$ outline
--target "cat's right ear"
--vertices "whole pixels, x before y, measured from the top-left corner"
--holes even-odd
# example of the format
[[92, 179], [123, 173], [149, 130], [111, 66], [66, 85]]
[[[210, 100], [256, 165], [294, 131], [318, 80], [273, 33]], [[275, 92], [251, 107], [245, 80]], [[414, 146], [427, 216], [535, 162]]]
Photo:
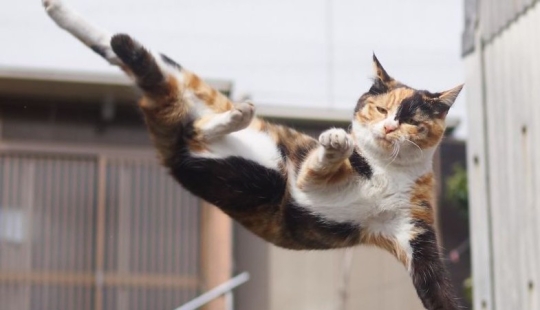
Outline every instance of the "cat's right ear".
[[385, 93], [389, 91], [395, 87], [396, 81], [388, 74], [379, 61], [373, 52], [373, 66], [375, 73], [373, 84], [370, 89], [369, 92], [375, 95]]
[[139, 43], [126, 34], [117, 34], [112, 37], [110, 44], [114, 52], [122, 61], [126, 68], [127, 73], [133, 75], [139, 87], [147, 93], [154, 94], [161, 94], [166, 86], [166, 74], [160, 67], [154, 56], [145, 48]]

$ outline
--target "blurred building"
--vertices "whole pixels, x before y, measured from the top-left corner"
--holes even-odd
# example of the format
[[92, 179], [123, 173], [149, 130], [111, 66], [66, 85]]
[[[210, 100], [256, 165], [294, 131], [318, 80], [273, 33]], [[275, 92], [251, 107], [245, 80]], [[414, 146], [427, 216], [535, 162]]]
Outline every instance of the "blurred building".
[[472, 244], [474, 309], [539, 309], [540, 268], [538, 262], [540, 247], [539, 239], [540, 215], [539, 211], [540, 169], [538, 162], [540, 155], [540, 92], [538, 88], [540, 81], [540, 6], [537, 1], [468, 0], [464, 3], [466, 8], [465, 31], [463, 37], [463, 52], [466, 69], [466, 97], [469, 116], [468, 159], [470, 192], [471, 244]]

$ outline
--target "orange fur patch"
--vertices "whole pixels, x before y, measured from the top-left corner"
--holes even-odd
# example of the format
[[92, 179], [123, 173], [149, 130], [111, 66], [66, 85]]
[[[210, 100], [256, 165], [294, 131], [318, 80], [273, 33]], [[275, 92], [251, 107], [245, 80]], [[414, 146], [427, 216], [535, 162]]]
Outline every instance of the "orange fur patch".
[[317, 159], [317, 150], [314, 150], [302, 167], [297, 179], [297, 186], [301, 189], [305, 189], [310, 186], [330, 186], [344, 182], [351, 176], [353, 175], [353, 169], [348, 159], [344, 161], [340, 161], [334, 164], [330, 163], [322, 169], [313, 168], [318, 164], [313, 164], [312, 161]]
[[415, 219], [420, 220], [433, 226], [434, 222], [433, 207], [435, 202], [434, 199], [434, 180], [433, 173], [427, 173], [416, 180], [415, 184], [413, 187], [410, 198], [411, 208], [411, 216]]
[[439, 119], [435, 119], [424, 123], [427, 128], [428, 136], [422, 139], [413, 139], [414, 142], [418, 144], [419, 147], [423, 149], [432, 147], [437, 145], [440, 141], [444, 134], [445, 129], [445, 125], [443, 120]]
[[196, 97], [202, 101], [210, 108], [215, 112], [220, 113], [227, 111], [232, 109], [234, 105], [226, 96], [222, 94], [218, 91], [211, 87], [196, 75], [188, 71], [184, 70], [183, 72], [185, 80], [186, 87], [194, 93]]

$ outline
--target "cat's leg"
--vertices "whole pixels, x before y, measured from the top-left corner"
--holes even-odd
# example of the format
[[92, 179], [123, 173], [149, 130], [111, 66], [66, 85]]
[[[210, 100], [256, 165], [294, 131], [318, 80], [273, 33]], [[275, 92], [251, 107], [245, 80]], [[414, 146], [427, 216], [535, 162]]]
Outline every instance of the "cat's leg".
[[42, 0], [42, 2], [48, 15], [53, 19], [58, 26], [70, 33], [81, 41], [95, 52], [107, 60], [111, 64], [121, 66], [122, 63], [110, 47], [111, 34], [103, 30], [96, 27], [87, 21], [80, 15], [60, 0]]
[[303, 162], [297, 177], [296, 185], [302, 190], [307, 191], [331, 184], [346, 180], [348, 176], [353, 175], [353, 170], [348, 159], [354, 151], [354, 143], [352, 139], [345, 130], [333, 128], [323, 132], [319, 137], [319, 146], [312, 151]]
[[375, 219], [371, 225], [367, 225], [361, 237], [361, 242], [364, 244], [377, 246], [391, 253], [406, 267], [412, 279], [415, 289], [425, 308], [429, 310], [458, 310], [459, 306], [440, 254], [435, 231], [433, 225], [417, 219], [412, 222], [408, 219], [391, 213], [381, 216], [379, 220]]
[[455, 310], [460, 309], [459, 304], [442, 259], [436, 236], [435, 230], [433, 226], [420, 220], [415, 225], [414, 231], [416, 232], [414, 236], [409, 243], [412, 250], [412, 254], [409, 271], [418, 295], [426, 309], [433, 310]]
[[198, 134], [197, 138], [203, 141], [210, 142], [227, 134], [244, 129], [249, 126], [254, 116], [255, 109], [253, 104], [249, 102], [236, 103], [233, 109], [225, 112], [207, 115], [200, 118], [194, 123], [195, 129]]

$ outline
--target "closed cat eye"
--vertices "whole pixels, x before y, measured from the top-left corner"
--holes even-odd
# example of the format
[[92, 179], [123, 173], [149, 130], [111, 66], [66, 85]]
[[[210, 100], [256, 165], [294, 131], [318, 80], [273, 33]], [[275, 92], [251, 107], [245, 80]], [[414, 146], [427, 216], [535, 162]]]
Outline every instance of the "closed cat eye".
[[377, 111], [383, 114], [387, 114], [387, 110], [381, 107], [377, 107]]
[[409, 124], [410, 125], [417, 126], [421, 123], [411, 118], [408, 119], [402, 120], [401, 123]]

